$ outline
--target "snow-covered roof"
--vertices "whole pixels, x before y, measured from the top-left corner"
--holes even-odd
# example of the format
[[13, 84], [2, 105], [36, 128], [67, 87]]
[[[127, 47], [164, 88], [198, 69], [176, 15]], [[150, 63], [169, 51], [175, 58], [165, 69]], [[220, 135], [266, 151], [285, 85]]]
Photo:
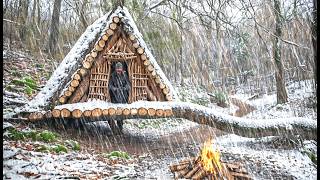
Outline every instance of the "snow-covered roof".
[[27, 112], [31, 112], [40, 111], [48, 107], [54, 103], [52, 99], [57, 99], [60, 94], [64, 91], [72, 79], [72, 75], [81, 67], [81, 62], [85, 57], [87, 53], [89, 53], [93, 46], [105, 33], [109, 26], [112, 22], [112, 18], [115, 16], [121, 17], [122, 21], [125, 25], [127, 30], [135, 36], [138, 42], [140, 47], [144, 48], [145, 53], [149, 59], [150, 62], [153, 66], [156, 72], [163, 82], [169, 88], [172, 99], [177, 100], [178, 98], [176, 93], [173, 87], [159, 66], [151, 52], [148, 48], [142, 37], [142, 35], [139, 31], [132, 17], [128, 11], [127, 8], [119, 6], [115, 11], [109, 12], [97, 20], [91, 25], [85, 31], [78, 40], [74, 46], [66, 56], [54, 72], [44, 88], [27, 104], [23, 107], [14, 109], [16, 113]]

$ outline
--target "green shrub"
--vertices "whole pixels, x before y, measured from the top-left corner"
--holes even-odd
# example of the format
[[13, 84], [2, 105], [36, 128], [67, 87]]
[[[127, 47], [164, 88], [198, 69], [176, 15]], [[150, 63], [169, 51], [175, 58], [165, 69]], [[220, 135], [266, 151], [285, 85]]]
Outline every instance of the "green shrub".
[[26, 136], [24, 132], [17, 131], [16, 129], [10, 129], [9, 132], [9, 138], [13, 140], [25, 140]]
[[41, 140], [45, 142], [51, 142], [56, 141], [57, 135], [54, 133], [46, 130], [42, 132], [41, 131], [40, 136]]
[[58, 144], [57, 145], [50, 149], [50, 151], [53, 151], [57, 153], [63, 152], [67, 153], [68, 151], [68, 150], [64, 145]]
[[130, 158], [129, 154], [127, 152], [117, 151], [112, 151], [111, 153], [107, 154], [105, 154], [105, 157], [109, 158], [114, 157], [128, 159]]
[[77, 141], [71, 140], [66, 140], [65, 143], [65, 145], [71, 147], [72, 150], [79, 151], [80, 149], [80, 145]]
[[45, 145], [42, 145], [38, 146], [35, 150], [39, 152], [47, 152], [47, 154], [50, 150], [50, 147], [49, 147]]
[[30, 94], [31, 96], [34, 90], [38, 90], [38, 87], [36, 81], [35, 82], [32, 78], [28, 77], [24, 77], [21, 81], [21, 79], [16, 79], [12, 80], [12, 83], [16, 85], [23, 86], [24, 88], [24, 93], [25, 93], [30, 96]]
[[314, 164], [317, 164], [317, 154], [312, 152], [312, 151], [309, 150], [305, 148], [303, 148], [302, 152], [301, 150], [302, 153], [307, 155], [311, 160]]
[[227, 95], [225, 93], [220, 91], [216, 91], [214, 94], [214, 100], [218, 106], [225, 107], [227, 107]]

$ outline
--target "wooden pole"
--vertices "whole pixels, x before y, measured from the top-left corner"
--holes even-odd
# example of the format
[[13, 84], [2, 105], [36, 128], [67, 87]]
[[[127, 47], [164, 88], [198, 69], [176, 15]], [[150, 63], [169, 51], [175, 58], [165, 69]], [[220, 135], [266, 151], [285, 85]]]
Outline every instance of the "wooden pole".
[[144, 53], [144, 49], [142, 47], [138, 47], [137, 49], [137, 53], [141, 55], [142, 54]]
[[60, 97], [59, 100], [60, 103], [63, 104], [66, 102], [66, 96], [64, 95]]
[[[70, 97], [72, 94], [72, 92], [68, 90], [67, 89], [64, 93], [64, 94], [66, 97]], [[72, 86], [71, 85], [71, 87], [72, 87]]]
[[76, 73], [75, 75], [74, 73], [73, 79], [76, 80], [80, 81], [81, 79], [81, 78], [80, 74]]
[[83, 113], [84, 116], [87, 117], [91, 117], [92, 112], [90, 111], [92, 110], [85, 110]]
[[58, 109], [53, 109], [52, 112], [52, 116], [55, 118], [59, 118], [60, 116], [60, 110]]
[[98, 41], [98, 45], [102, 48], [105, 46], [105, 41], [102, 39]]
[[90, 63], [92, 62], [86, 61], [83, 62], [83, 67], [86, 69], [90, 69], [92, 64]]
[[83, 68], [82, 67], [79, 71], [79, 72], [83, 78], [87, 73], [87, 70]]
[[157, 109], [156, 111], [156, 115], [159, 117], [163, 116], [164, 112], [163, 109]]
[[167, 117], [169, 117], [173, 115], [173, 113], [172, 109], [168, 109], [164, 110], [164, 115]]
[[116, 111], [116, 115], [122, 115], [123, 109], [124, 108], [117, 108]]
[[91, 54], [92, 57], [95, 58], [96, 58], [98, 54], [97, 51], [92, 51]]
[[148, 60], [150, 62], [147, 58], [146, 54], [141, 54], [140, 58], [142, 58], [140, 59], [144, 61]]
[[102, 110], [100, 108], [96, 108], [92, 110], [92, 117], [98, 117], [102, 115]]
[[108, 34], [104, 34], [102, 37], [103, 40], [106, 41], [107, 41], [109, 37]]
[[110, 22], [109, 27], [111, 30], [115, 30], [117, 28], [117, 24], [115, 23], [111, 23]]
[[108, 34], [110, 36], [114, 34], [114, 31], [112, 29], [108, 29], [106, 32], [106, 34]]
[[138, 114], [138, 110], [136, 108], [132, 108], [130, 111], [130, 114], [133, 115], [137, 115]]
[[72, 80], [70, 84], [71, 86], [76, 88], [77, 86], [78, 88], [79, 82], [80, 81], [73, 79], [75, 80]]
[[61, 117], [64, 118], [70, 117], [71, 113], [68, 109], [64, 108], [61, 110]]
[[148, 115], [150, 116], [154, 116], [156, 114], [156, 110], [153, 108], [149, 108], [148, 111]]
[[115, 23], [119, 23], [120, 22], [120, 18], [118, 16], [114, 16], [113, 19], [114, 24]]
[[138, 109], [138, 115], [143, 116], [147, 115], [148, 112], [146, 108], [141, 107], [141, 108]]
[[44, 116], [47, 120], [48, 119], [52, 118], [52, 114], [50, 110], [48, 111], [44, 114]]
[[115, 115], [116, 111], [114, 108], [109, 108], [109, 110], [108, 111], [110, 116]]
[[108, 109], [103, 109], [102, 113], [105, 117], [106, 116], [109, 114]]
[[82, 115], [82, 111], [78, 109], [76, 109], [72, 111], [72, 117], [76, 118], [80, 118]]
[[130, 115], [130, 110], [128, 108], [124, 108], [126, 109], [123, 109], [123, 115], [127, 116]]

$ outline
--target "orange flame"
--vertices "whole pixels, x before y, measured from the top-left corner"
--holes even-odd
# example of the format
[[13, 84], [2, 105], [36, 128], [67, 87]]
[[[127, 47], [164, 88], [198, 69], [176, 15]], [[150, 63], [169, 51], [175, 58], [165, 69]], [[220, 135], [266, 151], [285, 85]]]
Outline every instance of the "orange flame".
[[220, 153], [218, 150], [214, 150], [213, 145], [212, 147], [213, 141], [211, 138], [205, 142], [201, 151], [201, 162], [204, 169], [208, 172], [213, 174], [217, 174], [222, 168], [222, 166], [220, 162]]

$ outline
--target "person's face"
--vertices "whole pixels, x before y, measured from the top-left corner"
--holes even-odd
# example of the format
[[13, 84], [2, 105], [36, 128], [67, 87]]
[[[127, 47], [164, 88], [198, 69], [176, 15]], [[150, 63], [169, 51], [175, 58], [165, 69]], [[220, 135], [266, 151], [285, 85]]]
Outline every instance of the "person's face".
[[122, 73], [123, 69], [122, 67], [116, 67], [116, 71], [118, 74]]

